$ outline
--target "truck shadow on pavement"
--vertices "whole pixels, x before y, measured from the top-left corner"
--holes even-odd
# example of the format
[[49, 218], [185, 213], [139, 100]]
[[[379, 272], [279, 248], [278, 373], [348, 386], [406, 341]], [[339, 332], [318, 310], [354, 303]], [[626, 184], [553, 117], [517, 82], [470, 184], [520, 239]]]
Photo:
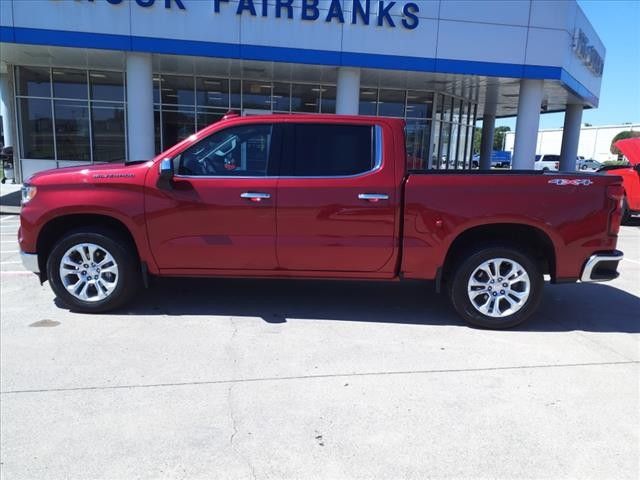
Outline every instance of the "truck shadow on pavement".
[[[142, 292], [139, 299], [128, 308], [114, 313], [136, 315], [160, 315], [179, 316], [196, 315], [258, 317], [269, 323], [282, 323], [322, 319], [338, 321], [461, 326], [465, 325], [450, 306], [446, 295], [435, 293], [433, 285], [425, 282], [361, 282], [298, 280], [191, 279], [174, 279], [155, 279], [150, 289]], [[539, 311], [515, 331], [568, 331], [617, 332], [640, 333], [640, 297], [605, 284], [546, 285]]]

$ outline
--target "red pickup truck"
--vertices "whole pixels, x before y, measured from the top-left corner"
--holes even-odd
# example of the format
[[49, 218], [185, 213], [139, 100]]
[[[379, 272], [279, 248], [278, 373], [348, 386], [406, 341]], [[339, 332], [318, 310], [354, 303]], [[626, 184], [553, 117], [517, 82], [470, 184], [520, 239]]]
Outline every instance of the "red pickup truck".
[[19, 241], [25, 266], [49, 281], [57, 297], [74, 311], [100, 312], [122, 306], [150, 276], [205, 276], [274, 277], [388, 280], [411, 279], [435, 280], [436, 288], [447, 291], [457, 312], [470, 324], [488, 328], [508, 328], [530, 317], [540, 301], [546, 273], [553, 283], [615, 279], [622, 253], [616, 250], [623, 192], [619, 176], [510, 171], [483, 172], [407, 171], [403, 120], [389, 118], [327, 115], [279, 115], [240, 117], [233, 115], [200, 131], [152, 160], [61, 169], [35, 175], [24, 185]]

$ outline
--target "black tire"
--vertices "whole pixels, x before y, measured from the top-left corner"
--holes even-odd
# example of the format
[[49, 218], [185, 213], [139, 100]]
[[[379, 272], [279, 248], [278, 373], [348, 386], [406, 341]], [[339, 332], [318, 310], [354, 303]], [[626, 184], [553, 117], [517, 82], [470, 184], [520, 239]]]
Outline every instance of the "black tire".
[[[512, 246], [498, 246], [494, 245], [481, 247], [470, 251], [468, 255], [461, 259], [453, 269], [448, 283], [450, 299], [455, 310], [467, 323], [473, 326], [490, 329], [504, 329], [513, 327], [523, 322], [534, 313], [540, 303], [544, 281], [542, 272], [540, 267], [531, 254]], [[510, 260], [518, 263], [529, 277], [529, 295], [516, 312], [500, 317], [487, 315], [479, 311], [471, 300], [468, 290], [471, 277], [481, 265], [490, 260], [500, 258]], [[497, 299], [499, 305], [508, 306], [507, 298]], [[485, 299], [492, 300], [487, 292], [486, 296], [480, 296], [479, 303]], [[524, 283], [518, 283], [513, 289], [523, 288]], [[508, 268], [509, 263], [505, 262], [503, 267]], [[500, 295], [501, 290], [493, 293]], [[496, 288], [502, 288], [499, 284]]]
[[[100, 227], [93, 228], [80, 228], [67, 233], [54, 246], [47, 260], [47, 274], [52, 289], [60, 301], [72, 311], [87, 313], [99, 313], [109, 311], [120, 307], [127, 303], [136, 293], [141, 283], [141, 276], [138, 257], [135, 248], [128, 239], [111, 230]], [[118, 269], [117, 282], [110, 294], [101, 300], [85, 301], [71, 294], [65, 287], [59, 271], [61, 261], [66, 252], [74, 246], [83, 243], [90, 243], [96, 245], [111, 255], [115, 261]], [[93, 286], [95, 292], [98, 288]]]
[[622, 204], [622, 208], [621, 225], [627, 225], [631, 222], [632, 218], [631, 213], [628, 206], [627, 198], [628, 197], [624, 196]]

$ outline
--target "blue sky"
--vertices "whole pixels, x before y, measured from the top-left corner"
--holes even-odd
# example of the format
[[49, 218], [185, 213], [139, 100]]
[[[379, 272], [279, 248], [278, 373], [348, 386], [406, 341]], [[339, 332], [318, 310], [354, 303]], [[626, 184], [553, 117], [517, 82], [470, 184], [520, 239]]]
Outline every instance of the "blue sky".
[[[628, 122], [640, 123], [640, 2], [636, 0], [577, 0], [581, 7], [599, 35], [606, 48], [605, 66], [602, 81], [599, 107], [595, 109], [585, 110], [583, 114], [583, 121], [596, 125], [615, 124]], [[549, 128], [562, 127], [564, 115], [561, 113], [541, 115], [540, 128]], [[507, 125], [515, 130], [515, 119], [497, 120], [496, 125]]]

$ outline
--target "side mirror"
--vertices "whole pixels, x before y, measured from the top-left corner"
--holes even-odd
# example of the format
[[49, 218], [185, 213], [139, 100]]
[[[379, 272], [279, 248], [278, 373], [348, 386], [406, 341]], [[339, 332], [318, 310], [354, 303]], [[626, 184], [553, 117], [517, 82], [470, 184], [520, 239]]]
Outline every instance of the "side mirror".
[[157, 184], [159, 188], [169, 189], [173, 189], [172, 181], [174, 176], [173, 161], [169, 158], [165, 158], [160, 161], [159, 167], [159, 176]]

